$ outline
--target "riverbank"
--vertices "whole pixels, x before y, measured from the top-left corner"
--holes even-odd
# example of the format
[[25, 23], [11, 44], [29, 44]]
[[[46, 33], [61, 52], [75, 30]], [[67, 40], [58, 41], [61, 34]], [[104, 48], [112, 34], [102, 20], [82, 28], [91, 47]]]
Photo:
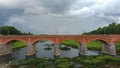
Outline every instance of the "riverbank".
[[11, 44], [13, 49], [17, 49], [22, 48], [26, 46], [24, 42], [18, 41], [13, 41], [15, 42]]
[[[96, 51], [102, 51], [102, 47], [103, 43], [102, 42], [98, 40], [93, 40], [95, 41], [92, 41], [86, 44], [89, 51], [90, 50], [96, 50], [94, 51], [98, 50]], [[79, 45], [80, 47], [80, 43], [76, 42], [78, 41], [72, 40], [65, 40], [67, 41], [63, 41], [62, 44], [68, 46], [70, 46], [74, 48], [78, 48]], [[119, 54], [120, 56], [120, 42], [116, 42], [118, 43], [113, 43], [115, 44], [115, 48], [118, 55]]]
[[12, 61], [11, 66], [11, 68], [16, 68], [20, 67], [29, 68], [103, 68], [101, 67], [106, 68], [119, 68], [120, 66], [120, 58], [117, 58], [112, 56], [106, 55], [101, 55], [97, 56], [85, 56], [79, 57], [67, 58], [69, 57], [61, 58], [52, 59], [44, 58], [34, 58], [28, 59], [17, 61]]

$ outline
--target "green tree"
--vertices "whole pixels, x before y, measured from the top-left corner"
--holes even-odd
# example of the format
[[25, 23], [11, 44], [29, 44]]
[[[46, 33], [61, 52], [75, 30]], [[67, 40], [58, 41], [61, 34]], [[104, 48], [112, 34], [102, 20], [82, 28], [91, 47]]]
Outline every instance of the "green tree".
[[100, 27], [97, 29], [90, 32], [84, 34], [120, 34], [120, 24], [112, 23], [113, 24], [109, 24], [109, 25], [104, 27]]
[[0, 34], [3, 35], [21, 35], [22, 34], [21, 31], [20, 31], [14, 27], [12, 26], [1, 26], [0, 29]]

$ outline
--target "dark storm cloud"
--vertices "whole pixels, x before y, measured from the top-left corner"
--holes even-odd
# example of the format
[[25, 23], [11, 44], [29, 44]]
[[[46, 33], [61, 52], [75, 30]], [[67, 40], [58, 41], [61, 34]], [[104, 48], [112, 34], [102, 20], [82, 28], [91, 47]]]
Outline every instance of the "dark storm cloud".
[[22, 14], [23, 13], [23, 9], [0, 9], [0, 25], [4, 25], [5, 22], [8, 21], [9, 18], [15, 15]]
[[42, 4], [42, 8], [43, 7], [49, 11], [53, 13], [63, 13], [68, 10], [69, 10], [69, 8], [78, 0], [41, 0], [40, 3], [41, 6]]

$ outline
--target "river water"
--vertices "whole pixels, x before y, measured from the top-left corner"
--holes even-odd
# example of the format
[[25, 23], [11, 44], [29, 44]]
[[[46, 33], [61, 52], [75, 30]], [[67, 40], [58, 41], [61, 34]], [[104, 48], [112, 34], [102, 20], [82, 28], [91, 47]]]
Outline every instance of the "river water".
[[[45, 46], [45, 44], [49, 44], [51, 43], [47, 42], [42, 43], [40, 42], [35, 45], [37, 50], [37, 52], [35, 56], [35, 57], [40, 58], [46, 57], [49, 58], [54, 59], [54, 48], [53, 46], [51, 50], [46, 50], [44, 49], [48, 46]], [[26, 47], [22, 48], [13, 50], [13, 53], [7, 56], [0, 57], [0, 62], [6, 62], [12, 60], [19, 60], [26, 59], [25, 52], [26, 54]], [[79, 56], [78, 51], [78, 49], [72, 48], [70, 49], [72, 50], [63, 50], [65, 51], [61, 50], [60, 53], [61, 54], [60, 57], [75, 57]], [[92, 51], [88, 50], [88, 55], [98, 55], [101, 53], [98, 51]]]

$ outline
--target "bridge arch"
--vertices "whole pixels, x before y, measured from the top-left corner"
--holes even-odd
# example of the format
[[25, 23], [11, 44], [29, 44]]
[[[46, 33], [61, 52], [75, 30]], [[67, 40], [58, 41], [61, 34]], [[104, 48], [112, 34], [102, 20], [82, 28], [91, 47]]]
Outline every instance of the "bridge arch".
[[[10, 39], [5, 41], [1, 46], [2, 48], [0, 50], [2, 50], [5, 53], [3, 55], [11, 54], [11, 55], [14, 54], [14, 53], [21, 56], [23, 55], [24, 57], [20, 57], [20, 58], [24, 58], [25, 57], [25, 52], [26, 52], [26, 45], [27, 43], [26, 43], [27, 42], [21, 39]], [[20, 48], [23, 47], [22, 53], [21, 53], [21, 50], [19, 50], [20, 52], [13, 51], [14, 49], [19, 48], [19, 46], [20, 46]], [[15, 47], [14, 47], [14, 44], [11, 43], [15, 43], [17, 41], [20, 42], [20, 45], [15, 45]], [[17, 56], [15, 56], [15, 59], [16, 57], [18, 58]], [[16, 47], [16, 46], [18, 46], [18, 47]], [[21, 46], [21, 45], [23, 45]], [[25, 47], [24, 46], [25, 46]]]
[[11, 40], [6, 40], [8, 41], [4, 42], [4, 45], [11, 43], [14, 41], [20, 41], [26, 44], [28, 43], [24, 40], [20, 39], [9, 39]]
[[113, 42], [114, 44], [118, 42], [120, 42], [120, 39], [115, 39], [117, 40], [113, 40]]
[[109, 44], [109, 41], [105, 39], [97, 38], [93, 39], [91, 39], [86, 42], [87, 43], [88, 43], [95, 40], [101, 41], [102, 43]]
[[82, 44], [80, 41], [72, 39], [67, 39], [63, 40], [59, 43], [61, 47], [63, 46], [64, 47], [68, 46], [74, 48], [79, 48]]
[[82, 44], [81, 41], [73, 39], [66, 39], [62, 40], [58, 43], [60, 44], [65, 41], [67, 41], [71, 40], [76, 42], [80, 44]]
[[52, 40], [48, 39], [37, 39], [33, 41], [32, 42], [31, 44], [33, 45], [38, 42], [41, 41], [45, 41], [43, 40], [49, 41], [53, 44], [56, 43]]
[[[115, 55], [114, 44], [111, 43], [111, 42], [101, 39], [95, 39], [91, 40], [91, 41], [87, 43], [87, 46], [89, 50], [97, 50], [110, 55]], [[91, 42], [92, 42], [92, 43], [91, 44]], [[89, 43], [90, 43], [90, 44], [89, 45]]]

